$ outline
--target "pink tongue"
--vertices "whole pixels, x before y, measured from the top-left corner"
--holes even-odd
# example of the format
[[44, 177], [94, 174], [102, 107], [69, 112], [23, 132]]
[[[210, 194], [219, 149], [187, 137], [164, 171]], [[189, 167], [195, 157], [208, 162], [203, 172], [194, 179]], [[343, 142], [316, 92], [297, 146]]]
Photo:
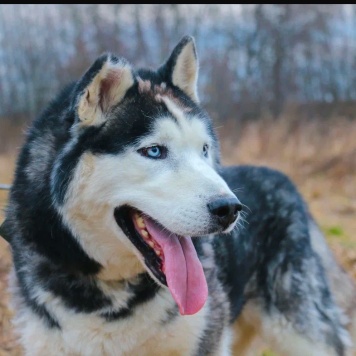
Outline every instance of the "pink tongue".
[[206, 279], [202, 267], [191, 239], [191, 237], [181, 237], [170, 232], [164, 231], [162, 227], [150, 219], [145, 217], [146, 228], [151, 236], [161, 246], [164, 255], [165, 269], [165, 273], [168, 286], [173, 297], [177, 304], [182, 315], [191, 315], [197, 313], [204, 305], [207, 299], [208, 293], [208, 289]]

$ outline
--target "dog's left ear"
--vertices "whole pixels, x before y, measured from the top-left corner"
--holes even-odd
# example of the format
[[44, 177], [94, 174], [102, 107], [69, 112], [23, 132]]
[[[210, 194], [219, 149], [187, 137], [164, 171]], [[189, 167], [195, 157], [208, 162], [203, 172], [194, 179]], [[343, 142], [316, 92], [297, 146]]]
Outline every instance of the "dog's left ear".
[[194, 102], [199, 102], [197, 91], [197, 83], [199, 67], [194, 38], [190, 36], [184, 36], [182, 39], [174, 49], [166, 62], [159, 70], [167, 80], [177, 87], [190, 97]]

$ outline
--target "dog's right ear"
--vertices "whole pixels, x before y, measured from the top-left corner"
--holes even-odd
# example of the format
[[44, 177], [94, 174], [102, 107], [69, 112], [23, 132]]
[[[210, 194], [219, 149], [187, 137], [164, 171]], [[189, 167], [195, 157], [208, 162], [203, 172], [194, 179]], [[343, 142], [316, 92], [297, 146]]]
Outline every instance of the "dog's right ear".
[[110, 110], [119, 104], [124, 97], [129, 88], [134, 84], [134, 79], [131, 67], [127, 61], [109, 54], [104, 54], [96, 60], [84, 75], [77, 85], [75, 104], [76, 117], [79, 124], [87, 126], [92, 125], [98, 125], [104, 122], [107, 118]]

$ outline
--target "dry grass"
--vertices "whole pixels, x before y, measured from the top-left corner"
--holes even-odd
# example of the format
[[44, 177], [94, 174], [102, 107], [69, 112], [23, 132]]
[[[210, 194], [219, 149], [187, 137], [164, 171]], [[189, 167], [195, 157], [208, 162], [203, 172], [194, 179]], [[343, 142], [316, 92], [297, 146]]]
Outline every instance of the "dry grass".
[[[11, 313], [8, 307], [9, 303], [9, 297], [7, 291], [7, 277], [11, 264], [11, 258], [8, 244], [0, 237], [0, 356], [11, 355], [16, 356], [21, 354], [20, 349], [17, 344], [15, 336], [13, 335], [10, 321]], [[8, 154], [6, 155], [0, 155], [0, 183], [11, 183], [14, 169], [15, 156]], [[3, 220], [3, 208], [5, 205], [7, 197], [7, 192], [0, 190], [0, 224]]]
[[[219, 128], [218, 132], [222, 139], [223, 163], [228, 164], [242, 163], [247, 164], [267, 165], [281, 170], [291, 176], [307, 200], [314, 215], [326, 234], [329, 242], [339, 261], [356, 280], [356, 127], [356, 122], [339, 119], [324, 124], [289, 121], [289, 123], [281, 121], [277, 122], [267, 121], [256, 123], [252, 123], [237, 131], [233, 124], [227, 124]], [[12, 334], [9, 320], [10, 313], [7, 307], [8, 303], [8, 296], [6, 292], [6, 276], [11, 265], [10, 254], [5, 242], [0, 240], [0, 355], [19, 355], [20, 351]], [[11, 153], [0, 155], [0, 183], [11, 183], [14, 166], [15, 155], [13, 146], [7, 144], [6, 148]], [[0, 207], [4, 207], [8, 195], [0, 190]], [[6, 142], [16, 142], [15, 146], [19, 145], [19, 140], [17, 136]], [[0, 211], [0, 222], [4, 216]]]

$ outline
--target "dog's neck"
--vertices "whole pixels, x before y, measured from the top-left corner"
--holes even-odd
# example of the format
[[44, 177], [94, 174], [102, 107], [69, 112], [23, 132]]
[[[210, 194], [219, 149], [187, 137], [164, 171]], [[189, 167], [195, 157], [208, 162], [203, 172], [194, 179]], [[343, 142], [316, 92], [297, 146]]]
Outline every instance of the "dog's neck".
[[133, 279], [139, 275], [146, 272], [144, 268], [141, 263], [136, 256], [118, 256], [119, 261], [110, 261], [107, 265], [102, 267], [98, 274], [96, 276], [99, 280], [108, 282], [112, 281], [129, 280]]

